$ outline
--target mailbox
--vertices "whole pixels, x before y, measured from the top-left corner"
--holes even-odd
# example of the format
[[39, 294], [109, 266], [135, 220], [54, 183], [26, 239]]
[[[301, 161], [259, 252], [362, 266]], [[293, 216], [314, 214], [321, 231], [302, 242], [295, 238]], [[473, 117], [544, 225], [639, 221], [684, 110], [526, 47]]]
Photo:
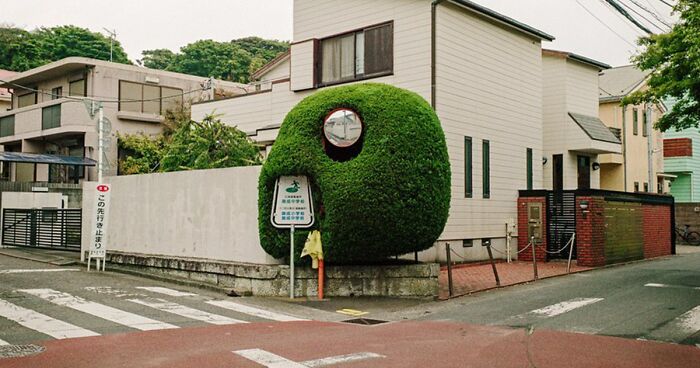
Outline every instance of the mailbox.
[[542, 238], [542, 203], [528, 203], [527, 219], [528, 221], [528, 241], [534, 237], [536, 243], [540, 242]]

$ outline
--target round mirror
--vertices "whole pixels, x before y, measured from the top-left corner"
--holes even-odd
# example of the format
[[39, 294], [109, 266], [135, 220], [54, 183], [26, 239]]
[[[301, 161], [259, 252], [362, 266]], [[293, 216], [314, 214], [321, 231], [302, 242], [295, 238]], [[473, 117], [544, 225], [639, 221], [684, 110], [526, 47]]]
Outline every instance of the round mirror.
[[333, 111], [326, 117], [323, 128], [326, 139], [334, 146], [341, 148], [349, 147], [356, 143], [360, 138], [362, 133], [362, 122], [357, 113], [349, 109], [339, 109]]

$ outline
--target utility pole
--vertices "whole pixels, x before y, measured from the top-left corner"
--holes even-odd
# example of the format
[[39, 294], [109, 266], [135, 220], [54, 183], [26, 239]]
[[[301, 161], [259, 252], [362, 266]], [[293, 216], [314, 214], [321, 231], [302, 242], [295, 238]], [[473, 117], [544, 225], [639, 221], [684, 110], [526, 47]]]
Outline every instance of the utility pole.
[[654, 152], [652, 132], [653, 132], [652, 123], [652, 109], [651, 105], [645, 105], [645, 121], [647, 138], [648, 152], [648, 174], [649, 192], [656, 192], [653, 188], [654, 179], [653, 166], [653, 156]]
[[103, 106], [102, 102], [99, 102], [98, 113], [98, 164], [97, 171], [98, 179], [98, 183], [103, 183], [104, 159], [103, 160], [104, 153], [104, 113]]
[[116, 30], [110, 30], [106, 28], [103, 27], [103, 28], [110, 36], [110, 62], [114, 61], [113, 60], [113, 47], [114, 41], [116, 37]]

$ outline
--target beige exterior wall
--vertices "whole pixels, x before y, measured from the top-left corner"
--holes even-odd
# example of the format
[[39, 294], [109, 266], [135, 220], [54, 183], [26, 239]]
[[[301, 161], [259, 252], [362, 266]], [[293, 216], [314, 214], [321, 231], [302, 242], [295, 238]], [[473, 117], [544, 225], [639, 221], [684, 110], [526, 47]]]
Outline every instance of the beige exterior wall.
[[9, 96], [6, 98], [0, 96], [0, 113], [2, 113], [10, 109], [12, 105], [11, 98], [9, 98]]
[[[183, 96], [185, 103], [207, 99], [210, 91], [201, 91], [202, 85], [206, 78], [81, 58], [69, 58], [34, 70], [36, 74], [31, 71], [19, 74], [15, 77], [29, 77], [39, 81], [27, 86], [46, 92], [37, 94], [37, 104], [17, 109], [17, 99], [15, 98], [13, 110], [5, 112], [0, 111], [0, 116], [15, 115], [15, 135], [0, 138], [0, 145], [21, 145], [23, 152], [44, 153], [51, 142], [72, 137], [77, 138], [84, 137], [85, 156], [97, 160], [97, 152], [98, 138], [95, 119], [90, 117], [83, 102], [74, 100], [76, 96], [54, 99], [50, 95], [53, 88], [61, 87], [64, 97], [69, 95], [69, 81], [87, 76], [87, 96], [104, 101], [104, 116], [111, 124], [110, 142], [105, 153], [110, 166], [105, 175], [117, 175], [117, 132], [124, 134], [142, 133], [151, 135], [159, 133], [162, 129], [160, 123], [164, 118], [159, 115], [119, 111], [119, 81], [123, 80], [157, 86], [179, 88], [184, 92], [197, 91]], [[61, 127], [42, 130], [42, 108], [61, 103]], [[39, 165], [37, 168], [36, 181], [48, 181], [48, 165]], [[31, 174], [25, 169], [15, 178], [19, 181], [33, 180], [33, 166]], [[228, 88], [232, 91], [239, 93], [236, 89], [237, 84], [217, 82], [216, 88]], [[89, 168], [86, 180], [96, 180], [96, 170], [93, 168]], [[57, 70], [69, 64], [71, 70], [63, 73], [51, 70], [52, 64]]]
[[[601, 173], [601, 188], [603, 189], [633, 192], [635, 183], [639, 183], [639, 190], [644, 191], [644, 183], [649, 183], [648, 166], [648, 151], [650, 142], [652, 149], [652, 178], [649, 188], [649, 192], [657, 192], [658, 179], [657, 174], [664, 172], [663, 149], [663, 134], [652, 128], [663, 114], [663, 110], [657, 105], [652, 106], [649, 128], [651, 137], [651, 141], [642, 134], [644, 105], [630, 105], [623, 108], [618, 100], [614, 102], [600, 103], [600, 119], [609, 127], [617, 128], [623, 130], [624, 154], [614, 155], [605, 155], [601, 160], [602, 164]], [[638, 111], [638, 134], [634, 135], [633, 124], [633, 112], [636, 107]]]
[[[578, 189], [578, 177], [577, 156], [590, 156], [591, 163], [599, 161], [599, 153], [620, 152], [621, 148], [620, 144], [615, 144], [593, 140], [585, 132], [568, 114], [569, 112], [598, 117], [598, 68], [558, 55], [544, 54], [543, 59], [543, 130], [544, 156], [548, 161], [543, 167], [544, 189], [553, 189], [553, 156], [559, 154], [563, 155], [563, 190], [569, 190]], [[600, 188], [600, 170], [591, 170], [591, 188], [595, 189]]]

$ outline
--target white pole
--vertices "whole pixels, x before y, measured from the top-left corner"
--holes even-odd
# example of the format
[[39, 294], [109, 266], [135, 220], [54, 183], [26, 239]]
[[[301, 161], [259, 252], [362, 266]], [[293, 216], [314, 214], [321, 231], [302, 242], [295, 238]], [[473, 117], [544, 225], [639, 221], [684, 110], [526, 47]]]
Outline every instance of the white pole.
[[654, 181], [653, 155], [654, 148], [653, 147], [653, 142], [652, 131], [653, 133], [652, 124], [652, 109], [650, 105], [645, 106], [646, 112], [646, 117], [645, 121], [647, 138], [648, 158], [648, 178], [649, 192], [653, 193], [656, 189], [653, 189]]
[[291, 225], [290, 233], [291, 237], [290, 244], [290, 299], [295, 299], [295, 291], [294, 282], [295, 278], [294, 273], [294, 235], [295, 229], [294, 225]]
[[98, 183], [102, 183], [103, 177], [103, 159], [104, 149], [103, 145], [104, 137], [104, 126], [103, 128], [104, 113], [102, 104], [100, 102], [98, 113], [98, 160], [97, 158], [98, 164], [97, 171], [98, 179]]

